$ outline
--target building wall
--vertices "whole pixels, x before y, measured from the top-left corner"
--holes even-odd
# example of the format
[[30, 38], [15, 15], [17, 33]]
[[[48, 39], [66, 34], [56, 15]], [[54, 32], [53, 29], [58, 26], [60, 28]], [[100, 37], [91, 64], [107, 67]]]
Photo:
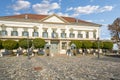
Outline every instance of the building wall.
[[[9, 35], [5, 36], [0, 35], [0, 38], [5, 39], [10, 39], [8, 38], [16, 39], [23, 38], [27, 38], [27, 36], [25, 37], [22, 36], [22, 31], [26, 30], [27, 31], [29, 32], [29, 38], [43, 38], [42, 36], [43, 31], [46, 29], [47, 29], [48, 34], [48, 38], [44, 38], [48, 43], [51, 43], [52, 40], [57, 40], [55, 39], [59, 40], [58, 48], [59, 53], [63, 54], [67, 51], [64, 49], [62, 49], [62, 41], [63, 43], [66, 42], [66, 46], [67, 50], [69, 47], [68, 45], [71, 40], [97, 40], [95, 39], [99, 37], [99, 29], [100, 27], [93, 26], [77, 25], [73, 24], [69, 25], [71, 24], [51, 23], [37, 23], [27, 22], [23, 22], [7, 21], [0, 21], [0, 25], [2, 25], [4, 24], [3, 28], [2, 26], [0, 26], [0, 31], [4, 29], [5, 30], [9, 33], [7, 34]], [[39, 34], [39, 36], [37, 37], [33, 37], [32, 33], [34, 30], [35, 25], [38, 29], [37, 30]], [[52, 38], [51, 32], [52, 33], [53, 31], [54, 29], [57, 34], [58, 32], [58, 37], [56, 38]], [[18, 31], [18, 36], [11, 36], [11, 31], [12, 31], [14, 30]], [[61, 32], [64, 30], [66, 34], [66, 38], [61, 38]], [[75, 37], [74, 38], [70, 38], [69, 35], [71, 31], [75, 34]], [[82, 35], [83, 33], [83, 38], [78, 38], [78, 34], [80, 31]], [[93, 37], [93, 32], [96, 31], [96, 38]], [[89, 38], [86, 38], [86, 32], [90, 33], [88, 34]]]

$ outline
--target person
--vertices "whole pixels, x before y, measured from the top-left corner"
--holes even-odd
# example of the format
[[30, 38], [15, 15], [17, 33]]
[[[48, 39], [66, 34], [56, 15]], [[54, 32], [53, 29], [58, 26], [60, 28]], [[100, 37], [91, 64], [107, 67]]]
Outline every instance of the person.
[[71, 56], [71, 50], [69, 49], [67, 49], [66, 54], [69, 56]]

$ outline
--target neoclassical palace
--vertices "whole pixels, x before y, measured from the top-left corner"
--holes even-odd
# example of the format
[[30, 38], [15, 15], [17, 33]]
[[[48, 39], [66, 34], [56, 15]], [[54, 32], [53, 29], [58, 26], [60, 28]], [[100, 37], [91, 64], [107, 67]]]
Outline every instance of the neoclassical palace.
[[7, 39], [12, 39], [17, 40], [21, 38], [27, 38], [32, 39], [37, 38], [41, 38], [45, 39], [46, 43], [50, 44], [51, 45], [50, 49], [51, 53], [58, 54], [65, 54], [65, 53], [68, 47], [69, 49], [69, 44], [71, 40], [95, 40], [99, 37], [100, 33], [100, 26], [102, 25], [94, 23], [70, 17], [66, 17], [55, 15], [57, 14], [50, 15], [46, 15], [28, 14], [22, 14], [20, 15], [6, 16], [0, 17], [0, 38], [4, 40]]

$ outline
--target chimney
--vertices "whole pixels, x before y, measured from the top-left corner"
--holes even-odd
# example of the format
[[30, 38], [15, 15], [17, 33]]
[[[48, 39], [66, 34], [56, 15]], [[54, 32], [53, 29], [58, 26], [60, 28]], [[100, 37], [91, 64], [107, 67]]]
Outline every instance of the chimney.
[[28, 15], [25, 15], [25, 19], [28, 19]]

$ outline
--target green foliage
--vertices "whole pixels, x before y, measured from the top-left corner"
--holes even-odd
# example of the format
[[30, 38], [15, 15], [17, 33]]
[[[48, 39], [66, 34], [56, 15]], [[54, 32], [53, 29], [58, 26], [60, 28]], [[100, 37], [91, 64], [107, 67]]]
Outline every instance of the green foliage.
[[13, 40], [6, 40], [2, 42], [2, 46], [6, 49], [8, 50], [17, 49], [18, 47], [18, 42]]
[[[98, 47], [98, 41], [94, 41], [96, 42], [93, 42], [92, 48], [95, 49], [97, 49]], [[99, 48], [104, 48], [103, 47], [103, 42], [100, 41], [99, 44]]]
[[70, 42], [70, 46], [73, 42], [75, 44], [77, 49], [80, 49], [82, 46], [82, 42], [78, 40], [74, 40]]
[[4, 41], [0, 40], [0, 49], [3, 49], [2, 42]]
[[29, 44], [29, 49], [32, 45], [32, 41], [28, 39], [23, 38], [25, 39], [20, 39], [19, 42], [19, 47], [24, 48], [22, 49], [27, 49]]
[[40, 38], [37, 38], [33, 40], [34, 49], [35, 48], [44, 48], [45, 42], [45, 40]]
[[82, 41], [82, 48], [83, 48], [87, 49], [92, 48], [92, 42], [90, 41], [85, 40], [87, 41]]
[[108, 41], [104, 42], [103, 41], [103, 46], [104, 44], [103, 49], [112, 49], [113, 47], [113, 43], [111, 42], [106, 42]]

